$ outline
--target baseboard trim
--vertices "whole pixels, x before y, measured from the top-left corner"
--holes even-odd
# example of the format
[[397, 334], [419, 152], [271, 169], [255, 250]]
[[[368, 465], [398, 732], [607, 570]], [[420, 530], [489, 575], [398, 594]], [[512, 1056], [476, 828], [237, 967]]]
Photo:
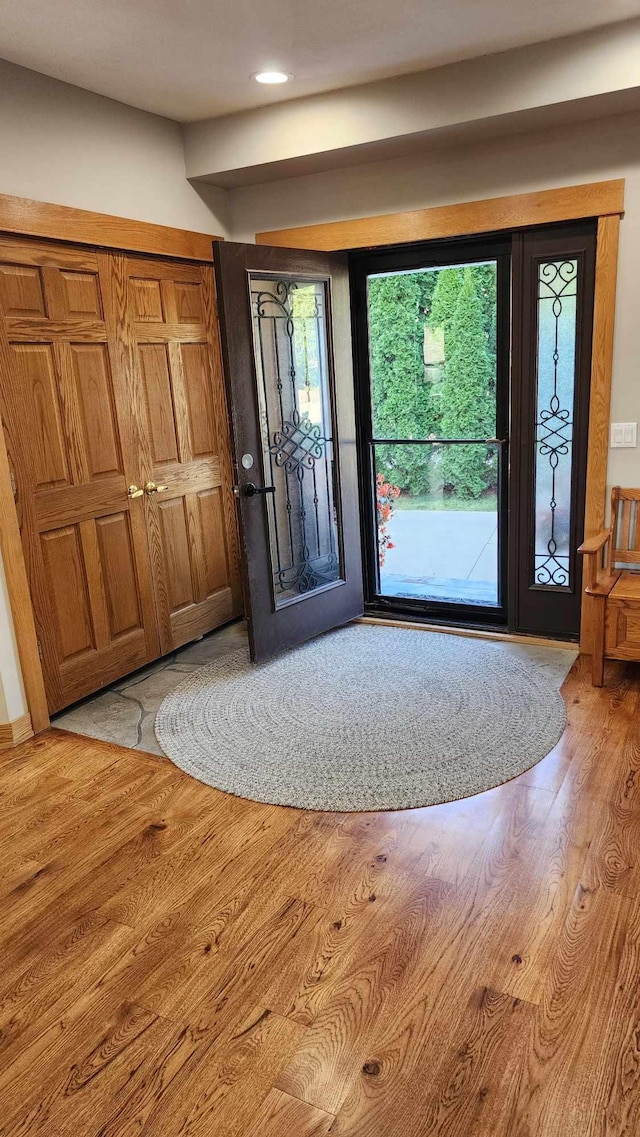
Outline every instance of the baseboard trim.
[[579, 650], [579, 646], [577, 642], [549, 639], [543, 637], [513, 633], [492, 631], [481, 629], [464, 628], [406, 620], [390, 619], [380, 617], [364, 616], [359, 618], [354, 622], [395, 627], [453, 635], [526, 644], [533, 646], [547, 646], [545, 647]]
[[0, 750], [8, 749], [16, 746], [32, 737], [34, 733], [32, 727], [31, 716], [27, 713], [19, 718], [7, 723], [0, 723]]

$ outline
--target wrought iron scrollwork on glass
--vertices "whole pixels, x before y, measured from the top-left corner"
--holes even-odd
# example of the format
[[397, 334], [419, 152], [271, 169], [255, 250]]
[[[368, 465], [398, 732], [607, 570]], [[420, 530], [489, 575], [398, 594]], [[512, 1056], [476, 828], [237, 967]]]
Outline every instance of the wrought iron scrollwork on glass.
[[329, 380], [325, 292], [326, 282], [259, 277], [251, 279], [252, 316], [265, 475], [277, 489], [272, 500], [267, 503], [275, 607], [340, 579], [340, 561], [336, 510], [334, 502], [334, 464], [331, 395]]
[[570, 585], [570, 547], [572, 456], [576, 350], [576, 312], [578, 277], [578, 261], [573, 258], [539, 263], [537, 304], [538, 310], [535, 487], [535, 549], [534, 582], [537, 586], [568, 589]]
[[307, 418], [301, 418], [297, 410], [294, 410], [291, 421], [284, 422], [280, 430], [275, 432], [270, 450], [278, 466], [284, 467], [287, 472], [293, 473], [301, 467], [312, 470], [316, 462], [323, 458], [325, 445], [331, 441], [322, 434], [319, 426], [313, 423]]

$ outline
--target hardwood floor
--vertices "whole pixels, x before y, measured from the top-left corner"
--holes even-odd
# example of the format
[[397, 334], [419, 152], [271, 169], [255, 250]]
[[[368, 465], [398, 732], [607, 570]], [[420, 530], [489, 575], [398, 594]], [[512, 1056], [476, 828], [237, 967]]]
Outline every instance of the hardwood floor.
[[640, 1132], [640, 671], [611, 664], [605, 689], [591, 688], [588, 661], [579, 661], [564, 687], [570, 723], [559, 745], [540, 765], [507, 785], [463, 802], [402, 813], [334, 815], [265, 806], [230, 797], [189, 779], [163, 759], [54, 730], [2, 756], [0, 832], [0, 1132], [19, 1137], [317, 1137], [629, 1137]]

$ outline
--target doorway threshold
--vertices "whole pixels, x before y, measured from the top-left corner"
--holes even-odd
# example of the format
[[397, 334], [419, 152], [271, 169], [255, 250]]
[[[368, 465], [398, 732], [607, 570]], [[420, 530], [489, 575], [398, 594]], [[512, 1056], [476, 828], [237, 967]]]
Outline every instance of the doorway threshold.
[[577, 645], [577, 639], [559, 639], [506, 631], [498, 627], [482, 626], [467, 626], [460, 624], [436, 623], [418, 619], [400, 619], [394, 616], [365, 614], [354, 621], [359, 623], [383, 625], [409, 629], [492, 640], [527, 644], [533, 646], [540, 645], [565, 649], [572, 644]]

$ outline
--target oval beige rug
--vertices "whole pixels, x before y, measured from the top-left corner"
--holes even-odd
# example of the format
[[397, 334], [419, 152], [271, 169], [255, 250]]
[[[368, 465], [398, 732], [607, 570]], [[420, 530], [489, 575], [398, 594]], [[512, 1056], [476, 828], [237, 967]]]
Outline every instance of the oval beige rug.
[[260, 665], [250, 663], [247, 650], [239, 650], [190, 674], [161, 703], [155, 725], [157, 738], [166, 755], [180, 768], [203, 782], [232, 794], [261, 802], [330, 811], [388, 810], [424, 806], [474, 795], [511, 779], [540, 761], [559, 740], [565, 725], [565, 706], [559, 690], [577, 652], [362, 624], [336, 630]]

